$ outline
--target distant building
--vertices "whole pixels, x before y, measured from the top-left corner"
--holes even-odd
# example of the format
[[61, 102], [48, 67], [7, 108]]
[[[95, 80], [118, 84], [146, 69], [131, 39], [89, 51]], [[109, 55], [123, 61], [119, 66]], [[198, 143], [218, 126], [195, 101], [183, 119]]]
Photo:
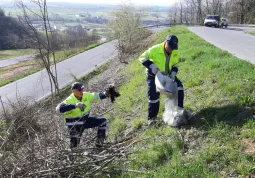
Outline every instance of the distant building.
[[89, 19], [92, 17], [91, 14], [88, 13], [84, 16]]
[[75, 17], [86, 17], [86, 15], [80, 14], [76, 14]]
[[55, 25], [54, 24], [53, 29], [59, 31], [61, 30], [61, 26], [59, 25]]

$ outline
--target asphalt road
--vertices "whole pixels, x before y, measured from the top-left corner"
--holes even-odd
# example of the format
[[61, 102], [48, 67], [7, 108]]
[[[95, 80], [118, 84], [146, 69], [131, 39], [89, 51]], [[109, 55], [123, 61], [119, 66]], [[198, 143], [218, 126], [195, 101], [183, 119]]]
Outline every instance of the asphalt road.
[[[34, 59], [36, 55], [34, 54], [30, 54], [32, 55], [18, 56], [20, 57], [11, 58], [3, 60], [0, 60], [0, 67], [3, 67], [15, 64], [23, 61], [30, 60]], [[103, 43], [104, 42], [106, 41], [106, 37], [102, 37], [99, 42]]]
[[[70, 58], [57, 64], [57, 68], [59, 87], [62, 88], [74, 81], [74, 76], [78, 78], [83, 76], [91, 71], [96, 68], [96, 66], [103, 64], [109, 60], [113, 57], [117, 55], [117, 51], [115, 47], [116, 41], [110, 41], [112, 42], [105, 43], [99, 46]], [[38, 72], [17, 81], [4, 86], [0, 88], [0, 95], [2, 100], [4, 104], [8, 107], [9, 101], [14, 102], [21, 98], [32, 98], [37, 101], [38, 101], [50, 95], [51, 91], [50, 83], [47, 74], [45, 70], [43, 70]], [[151, 30], [154, 32], [158, 32], [166, 28], [152, 28]], [[0, 105], [0, 111], [3, 109]]]
[[[113, 41], [101, 45], [85, 52], [77, 55], [68, 59], [57, 64], [57, 68], [59, 87], [63, 88], [74, 80], [73, 76], [80, 77], [93, 70], [96, 66], [106, 62], [107, 61], [116, 54], [114, 45], [117, 41]], [[45, 69], [17, 81], [4, 86], [0, 88], [0, 95], [4, 103], [9, 103], [8, 100], [15, 102], [19, 98], [25, 98], [29, 97], [35, 100], [40, 100], [50, 95], [51, 91], [50, 83]]]
[[255, 64], [255, 36], [249, 35], [251, 34], [246, 34], [247, 30], [251, 31], [254, 29], [250, 28], [246, 28], [232, 27], [226, 29], [224, 28], [220, 28], [200, 27], [189, 27], [190, 30], [196, 34], [212, 44], [217, 47], [227, 51], [237, 57], [241, 59], [246, 60], [254, 64]]
[[35, 56], [34, 54], [31, 55], [21, 56], [13, 58], [2, 60], [0, 60], [0, 67], [3, 67], [14, 64], [24, 61], [33, 59]]
[[232, 30], [241, 31], [248, 33], [251, 32], [255, 32], [255, 27], [240, 27], [232, 26], [228, 26], [228, 29]]

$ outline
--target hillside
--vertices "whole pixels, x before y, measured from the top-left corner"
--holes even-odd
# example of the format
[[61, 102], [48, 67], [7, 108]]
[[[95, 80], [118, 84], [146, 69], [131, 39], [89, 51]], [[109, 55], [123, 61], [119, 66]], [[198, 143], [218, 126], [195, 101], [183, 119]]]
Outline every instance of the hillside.
[[108, 98], [99, 104], [92, 105], [91, 115], [99, 116], [103, 114], [108, 120], [108, 136], [107, 141], [111, 143], [100, 149], [94, 147], [95, 129], [86, 130], [83, 134], [80, 146], [77, 150], [72, 151], [68, 150], [69, 141], [68, 134], [62, 115], [55, 112], [54, 107], [70, 94], [70, 85], [61, 91], [61, 95], [53, 100], [49, 98], [32, 106], [24, 99], [12, 105], [13, 113], [1, 113], [5, 117], [6, 122], [0, 121], [1, 130], [0, 169], [0, 177], [37, 177], [52, 177], [56, 176], [63, 177], [140, 177], [176, 177], [185, 178], [196, 177], [200, 178], [211, 177], [250, 177], [255, 176], [255, 85], [255, 70], [254, 65], [239, 59], [213, 46], [191, 32], [184, 26], [176, 26], [167, 29], [140, 42], [141, 53], [149, 46], [163, 42], [168, 33], [178, 35], [180, 58], [178, 78], [182, 80], [185, 88], [185, 108], [192, 110], [194, 114], [188, 125], [178, 128], [169, 127], [161, 121], [164, 105], [164, 96], [161, 96], [161, 104], [158, 125], [147, 127], [147, 85], [145, 79], [145, 69], [138, 60], [139, 54], [132, 60], [127, 59], [129, 64], [122, 63], [116, 58], [87, 75], [77, 80], [84, 83], [86, 91], [94, 92], [103, 91], [109, 83], [115, 82], [121, 95], [114, 104], [110, 103]]
[[3, 10], [0, 7], [0, 30], [1, 28], [0, 35], [0, 50], [5, 49], [25, 48], [27, 48], [27, 34], [24, 30], [24, 28], [17, 20], [12, 17], [6, 16]]
[[[140, 139], [145, 138], [150, 138], [145, 142], [140, 144], [141, 150], [130, 157], [130, 163], [126, 164], [118, 163], [125, 168], [142, 172], [139, 173], [119, 173], [121, 177], [215, 177], [246, 177], [255, 175], [255, 123], [254, 119], [255, 115], [255, 70], [254, 65], [238, 59], [206, 42], [182, 26], [170, 28], [162, 32], [155, 37], [154, 44], [164, 41], [165, 37], [169, 34], [176, 34], [179, 39], [180, 60], [178, 77], [183, 81], [185, 89], [185, 107], [193, 110], [196, 114], [188, 126], [177, 129], [167, 126], [163, 123], [153, 128], [146, 126], [147, 108], [146, 87], [144, 68], [137, 59], [124, 71], [130, 80], [120, 88], [122, 96], [115, 105], [115, 110], [113, 114], [109, 115], [111, 119], [111, 135], [115, 135], [128, 128], [136, 129], [134, 134]], [[161, 96], [161, 105], [159, 117], [161, 119], [164, 106], [164, 100]]]

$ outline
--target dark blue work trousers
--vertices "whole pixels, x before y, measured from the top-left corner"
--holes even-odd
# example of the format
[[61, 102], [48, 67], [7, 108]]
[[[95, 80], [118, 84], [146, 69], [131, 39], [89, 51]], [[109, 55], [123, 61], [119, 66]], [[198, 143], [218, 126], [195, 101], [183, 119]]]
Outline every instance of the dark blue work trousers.
[[[160, 99], [160, 93], [156, 91], [155, 78], [155, 76], [149, 75], [147, 73], [147, 79], [146, 79], [148, 86], [147, 94], [148, 96], [149, 101], [148, 102], [148, 120], [152, 119], [156, 117], [159, 111]], [[176, 81], [178, 89], [178, 106], [183, 108], [184, 96], [184, 92], [182, 82], [176, 77], [175, 81]]]
[[78, 146], [80, 142], [80, 138], [85, 129], [91, 128], [98, 127], [97, 133], [97, 137], [100, 138], [105, 138], [106, 136], [106, 131], [107, 123], [106, 118], [100, 117], [87, 117], [89, 118], [85, 119], [83, 124], [75, 124], [72, 126], [68, 126], [70, 141], [70, 148], [74, 148]]

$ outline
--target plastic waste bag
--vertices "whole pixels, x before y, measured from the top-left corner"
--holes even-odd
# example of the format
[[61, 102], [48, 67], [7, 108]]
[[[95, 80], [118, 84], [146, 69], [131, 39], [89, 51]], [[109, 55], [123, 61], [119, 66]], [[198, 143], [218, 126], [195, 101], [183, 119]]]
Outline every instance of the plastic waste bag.
[[167, 95], [167, 97], [165, 100], [165, 109], [163, 115], [163, 121], [167, 124], [174, 127], [178, 127], [178, 126], [187, 124], [187, 118], [188, 120], [187, 111], [183, 108], [178, 107], [178, 92], [177, 83], [170, 78], [171, 77], [165, 76], [159, 72], [157, 72], [155, 79], [156, 90], [163, 94]]
[[187, 123], [187, 119], [188, 119], [187, 115], [187, 111], [183, 108], [178, 107], [178, 93], [174, 93], [176, 94], [168, 95], [168, 96], [165, 100], [165, 109], [163, 115], [163, 121], [167, 124], [174, 127], [177, 127], [181, 125], [186, 125]]
[[168, 76], [163, 75], [161, 72], [157, 72], [155, 78], [155, 82], [157, 91], [163, 94], [169, 95], [167, 94], [171, 93], [176, 93], [177, 91], [177, 83]]

